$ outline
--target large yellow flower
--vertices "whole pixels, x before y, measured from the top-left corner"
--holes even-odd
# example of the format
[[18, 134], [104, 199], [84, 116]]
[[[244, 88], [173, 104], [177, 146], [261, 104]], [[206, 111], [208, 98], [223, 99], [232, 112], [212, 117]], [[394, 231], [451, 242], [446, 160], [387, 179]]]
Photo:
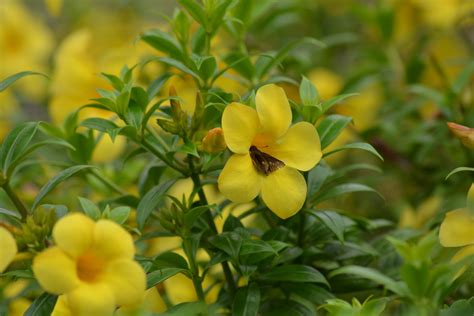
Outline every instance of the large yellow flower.
[[40, 285], [48, 292], [58, 295], [63, 294], [68, 306], [74, 315], [100, 316], [111, 315], [117, 306], [132, 306], [140, 303], [144, 297], [146, 282], [145, 273], [139, 264], [133, 260], [135, 250], [132, 237], [119, 225], [109, 220], [100, 220], [96, 223], [81, 213], [76, 213], [60, 219], [53, 229], [53, 235], [56, 245], [44, 251], [34, 258], [33, 265], [33, 271]]
[[11, 262], [15, 256], [17, 252], [17, 246], [14, 238], [10, 232], [6, 229], [0, 226], [0, 273], [4, 271], [8, 266]]
[[264, 202], [275, 214], [284, 219], [294, 215], [303, 205], [306, 197], [307, 189], [304, 177], [298, 170], [307, 171], [313, 168], [320, 160], [322, 155], [318, 133], [313, 125], [307, 122], [300, 122], [290, 127], [292, 116], [290, 105], [283, 89], [275, 85], [271, 84], [261, 87], [256, 94], [256, 110], [248, 106], [237, 103], [232, 103], [225, 108], [222, 119], [222, 127], [224, 131], [224, 137], [229, 148], [235, 154], [230, 157], [219, 177], [218, 182], [219, 189], [226, 197], [235, 202], [249, 202], [260, 194]]

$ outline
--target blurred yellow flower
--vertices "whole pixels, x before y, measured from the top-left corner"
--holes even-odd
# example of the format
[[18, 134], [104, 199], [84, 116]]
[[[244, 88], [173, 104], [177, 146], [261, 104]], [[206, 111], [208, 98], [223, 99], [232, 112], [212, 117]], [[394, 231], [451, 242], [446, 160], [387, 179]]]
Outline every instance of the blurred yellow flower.
[[454, 28], [458, 22], [467, 17], [474, 8], [474, 3], [469, 0], [412, 0], [412, 3], [416, 5], [420, 9], [422, 18], [428, 25], [439, 28]]
[[23, 316], [25, 312], [29, 307], [31, 305], [31, 301], [26, 298], [21, 297], [21, 293], [28, 285], [28, 281], [23, 279], [19, 279], [19, 280], [8, 283], [5, 287], [3, 291], [3, 297], [7, 299], [11, 299], [8, 305], [8, 316]]
[[400, 217], [399, 224], [400, 227], [420, 228], [434, 216], [440, 208], [441, 204], [441, 200], [438, 196], [434, 196], [427, 199], [421, 203], [415, 211], [412, 207], [408, 206], [403, 209]]
[[47, 8], [49, 13], [54, 16], [58, 16], [61, 12], [63, 4], [63, 0], [45, 0], [46, 8]]
[[328, 69], [324, 68], [316, 68], [308, 73], [308, 78], [315, 86], [318, 92], [320, 99], [324, 101], [331, 98], [335, 96], [340, 92], [342, 88], [344, 83], [343, 78], [334, 72]]
[[111, 315], [117, 306], [131, 306], [141, 303], [144, 297], [146, 282], [145, 273], [140, 265], [133, 260], [135, 250], [132, 237], [120, 225], [108, 220], [100, 220], [96, 223], [81, 213], [74, 213], [59, 220], [53, 228], [53, 237], [57, 246], [46, 249], [34, 258], [33, 265], [33, 271], [41, 287], [48, 292], [58, 295], [63, 295], [67, 305], [74, 315], [100, 316]]
[[374, 83], [366, 86], [357, 91], [359, 94], [347, 99], [341, 104], [335, 107], [335, 111], [340, 114], [348, 116], [353, 118], [354, 126], [355, 129], [360, 132], [367, 130], [377, 124], [378, 112], [382, 105], [383, 99], [381, 88], [379, 85]]
[[307, 122], [301, 122], [291, 126], [292, 116], [290, 105], [283, 89], [275, 85], [271, 84], [259, 88], [256, 94], [256, 110], [248, 106], [237, 103], [232, 103], [225, 108], [222, 119], [222, 126], [226, 142], [230, 150], [234, 153], [227, 162], [218, 179], [219, 190], [233, 202], [249, 202], [260, 194], [266, 205], [277, 215], [282, 218], [288, 218], [301, 209], [306, 198], [307, 189], [305, 179], [298, 170], [306, 171], [311, 169], [318, 163], [322, 156], [318, 134], [314, 126]]
[[[0, 80], [8, 76], [21, 71], [29, 70], [41, 72], [47, 72], [47, 64], [49, 56], [53, 46], [53, 39], [49, 29], [38, 18], [31, 13], [22, 5], [22, 1], [18, 0], [2, 0], [0, 3], [0, 50], [1, 54], [0, 71]], [[30, 97], [37, 98], [41, 98], [44, 94], [46, 80], [37, 76], [31, 76], [18, 82], [15, 86]]]
[[8, 266], [11, 263], [18, 251], [15, 239], [9, 231], [5, 227], [0, 226], [0, 273], [2, 273]]

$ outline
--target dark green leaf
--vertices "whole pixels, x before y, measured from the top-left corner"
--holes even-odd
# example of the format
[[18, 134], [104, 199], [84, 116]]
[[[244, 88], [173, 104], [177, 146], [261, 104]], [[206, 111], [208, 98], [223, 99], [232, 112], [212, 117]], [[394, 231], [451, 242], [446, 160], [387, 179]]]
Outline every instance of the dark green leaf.
[[159, 284], [169, 278], [181, 272], [187, 272], [187, 270], [180, 268], [161, 268], [163, 269], [159, 269], [152, 272], [147, 275], [147, 288], [150, 288], [158, 284]]
[[205, 28], [207, 28], [207, 19], [206, 14], [203, 8], [199, 4], [197, 1], [193, 0], [178, 0], [178, 2], [191, 16], [197, 22]]
[[288, 283], [284, 284], [283, 288], [291, 293], [293, 293], [313, 303], [313, 304], [320, 305], [324, 303], [328, 299], [334, 298], [333, 294], [324, 288], [313, 284], [306, 284], [302, 287], [300, 283]]
[[141, 35], [141, 39], [154, 48], [160, 51], [165, 53], [171, 57], [178, 60], [183, 61], [183, 54], [180, 47], [178, 42], [174, 38], [168, 34], [158, 29], [154, 29], [146, 32]]
[[211, 206], [209, 205], [202, 205], [204, 206], [200, 206], [193, 208], [184, 214], [184, 218], [183, 223], [184, 223], [184, 227], [190, 230], [201, 216], [203, 214], [209, 210]]
[[344, 194], [355, 192], [372, 192], [378, 194], [382, 198], [381, 194], [374, 189], [365, 185], [356, 183], [349, 183], [345, 184], [341, 184], [333, 187], [317, 195], [313, 203], [319, 203], [323, 201], [337, 197]]
[[232, 308], [232, 316], [257, 316], [259, 308], [260, 302], [260, 289], [256, 283], [250, 283], [247, 287], [239, 288], [235, 296]]
[[144, 225], [145, 225], [146, 221], [152, 212], [162, 200], [165, 195], [167, 191], [178, 179], [172, 179], [165, 182], [158, 186], [156, 186], [149, 190], [141, 200], [137, 208], [137, 222], [139, 229], [143, 229]]
[[332, 211], [309, 211], [310, 214], [314, 216], [318, 219], [328, 228], [335, 234], [339, 241], [344, 241], [344, 233], [346, 227], [344, 218], [336, 212]]
[[4, 174], [7, 174], [11, 164], [15, 161], [22, 158], [23, 154], [27, 150], [30, 143], [37, 131], [39, 126], [39, 122], [28, 122], [20, 125], [13, 129], [6, 137], [0, 149], [0, 163]]
[[171, 252], [166, 252], [157, 256], [154, 260], [153, 263], [153, 269], [173, 268], [177, 268], [185, 270], [188, 270], [188, 266], [187, 261], [183, 257], [176, 253], [169, 251]]
[[110, 219], [119, 224], [123, 224], [127, 221], [129, 217], [131, 212], [131, 208], [126, 206], [121, 206], [115, 208], [110, 211], [109, 219]]
[[24, 316], [50, 316], [56, 304], [58, 297], [47, 293], [44, 293], [35, 299], [24, 314]]
[[270, 271], [261, 275], [260, 278], [266, 281], [282, 281], [297, 282], [320, 283], [329, 286], [324, 276], [317, 270], [312, 267], [304, 265], [290, 264], [292, 265], [287, 265], [279, 266], [274, 268]]

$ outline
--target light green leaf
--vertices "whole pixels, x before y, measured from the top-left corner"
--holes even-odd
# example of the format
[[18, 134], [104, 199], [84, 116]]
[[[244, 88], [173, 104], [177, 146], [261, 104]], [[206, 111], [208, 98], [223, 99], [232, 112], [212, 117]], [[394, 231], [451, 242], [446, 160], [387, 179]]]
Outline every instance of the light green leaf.
[[352, 120], [352, 118], [340, 115], [334, 114], [335, 115], [330, 115], [323, 119], [317, 128], [318, 133], [320, 138], [321, 145], [321, 149], [325, 148], [333, 142], [342, 131]]
[[85, 198], [79, 197], [78, 198], [81, 206], [83, 210], [86, 215], [94, 220], [98, 220], [101, 216], [101, 212], [99, 208], [95, 205], [95, 203]]
[[459, 172], [466, 171], [474, 171], [474, 168], [470, 167], [459, 167], [453, 170], [446, 176], [445, 180], [446, 180], [453, 175]]
[[48, 76], [38, 72], [28, 71], [24, 71], [12, 75], [4, 79], [5, 80], [0, 81], [0, 92], [4, 91], [5, 90], [14, 83], [18, 80], [26, 76], [33, 75], [39, 75], [49, 79]]
[[137, 208], [137, 224], [139, 229], [143, 229], [144, 226], [148, 218], [152, 212], [162, 200], [168, 190], [178, 179], [172, 179], [165, 182], [158, 186], [156, 186], [149, 190], [142, 198]]

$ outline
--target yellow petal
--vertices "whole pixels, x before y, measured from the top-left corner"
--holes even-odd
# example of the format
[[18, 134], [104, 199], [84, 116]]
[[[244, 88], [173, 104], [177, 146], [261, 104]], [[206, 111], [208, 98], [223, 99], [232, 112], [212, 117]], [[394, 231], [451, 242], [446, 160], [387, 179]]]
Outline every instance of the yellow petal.
[[253, 164], [249, 154], [248, 153], [243, 155], [237, 154], [231, 156], [227, 162], [218, 179], [218, 186], [220, 191], [229, 199], [235, 202], [248, 202], [254, 199], [260, 192], [262, 176], [258, 174]]
[[132, 259], [134, 255], [135, 251], [133, 240], [130, 234], [126, 230], [116, 223], [109, 220], [100, 220], [95, 224], [94, 231], [94, 242], [93, 247], [95, 252], [103, 255], [104, 258], [114, 259], [115, 258], [127, 258]]
[[244, 154], [248, 152], [252, 142], [259, 128], [259, 121], [256, 110], [248, 106], [234, 102], [226, 106], [223, 113], [222, 120], [222, 125], [225, 141], [230, 150], [235, 153]]
[[17, 246], [14, 238], [10, 232], [6, 229], [0, 226], [0, 273], [6, 269], [13, 259], [17, 252]]
[[142, 303], [145, 295], [146, 285], [146, 277], [143, 268], [135, 261], [128, 259], [121, 259], [111, 262], [108, 266], [105, 275], [104, 282], [108, 284], [114, 295], [116, 304], [120, 306], [124, 305], [129, 306], [134, 306]]
[[81, 284], [76, 272], [76, 262], [58, 247], [52, 247], [42, 252], [33, 259], [33, 270], [34, 274], [42, 288], [49, 292], [57, 295], [70, 292]]
[[277, 143], [268, 147], [262, 147], [261, 150], [282, 161], [288, 166], [303, 171], [307, 171], [313, 168], [320, 160], [322, 156], [319, 137], [315, 127], [311, 124], [307, 122], [301, 122], [290, 127], [287, 133], [283, 137], [279, 139]]
[[58, 247], [69, 255], [75, 258], [90, 248], [93, 238], [94, 225], [95, 225], [94, 221], [81, 213], [73, 213], [62, 218], [57, 222], [53, 229], [53, 237]]
[[261, 195], [263, 200], [270, 210], [274, 212], [278, 216], [283, 219], [291, 217], [301, 209], [305, 201], [306, 197], [307, 189], [305, 180], [302, 174], [295, 169], [288, 167], [283, 167], [265, 177], [262, 183]]
[[56, 303], [52, 313], [51, 316], [73, 316], [67, 302], [67, 296], [65, 295], [60, 295]]
[[8, 307], [8, 311], [7, 315], [10, 316], [23, 316], [30, 306], [32, 302], [28, 299], [20, 297], [21, 298], [17, 298], [10, 302], [9, 306]]
[[292, 117], [291, 109], [285, 93], [283, 89], [273, 84], [269, 84], [259, 88], [256, 94], [256, 109], [258, 114], [258, 118], [262, 127], [261, 134], [271, 135], [275, 140], [286, 133], [291, 123]]
[[107, 316], [113, 314], [115, 307], [114, 295], [107, 285], [101, 283], [91, 284], [84, 283], [79, 287], [70, 293], [67, 294], [67, 302], [71, 311], [74, 316]]
[[470, 215], [469, 209], [462, 208], [447, 213], [444, 220], [441, 225], [439, 234], [440, 242], [444, 247], [458, 247], [467, 245], [474, 244], [474, 216]]

